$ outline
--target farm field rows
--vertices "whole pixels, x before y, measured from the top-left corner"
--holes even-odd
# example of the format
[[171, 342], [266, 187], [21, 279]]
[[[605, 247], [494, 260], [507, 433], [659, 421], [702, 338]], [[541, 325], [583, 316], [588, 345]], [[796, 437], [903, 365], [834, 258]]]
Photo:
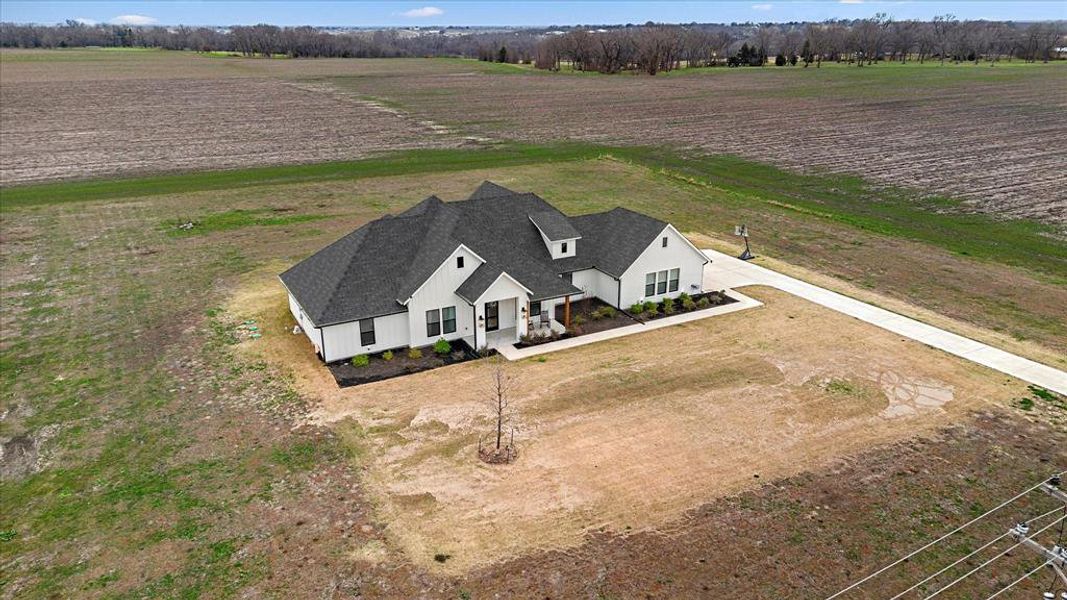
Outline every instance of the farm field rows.
[[1067, 222], [1067, 151], [1056, 141], [1067, 136], [1067, 102], [1060, 91], [1067, 83], [1067, 66], [1002, 63], [996, 66], [883, 64], [865, 68], [843, 66], [684, 70], [660, 77], [549, 74], [515, 66], [450, 59], [330, 60], [244, 59], [157, 51], [121, 52], [96, 50], [40, 51], [1, 51], [3, 94], [0, 116], [5, 132], [0, 179], [4, 184], [77, 177], [349, 159], [401, 148], [458, 146], [510, 140], [539, 142], [569, 140], [616, 144], [661, 144], [700, 152], [733, 154], [796, 170], [826, 170], [856, 174], [875, 181], [966, 200], [971, 208], [1000, 215], [1023, 216], [1060, 224]]
[[[709, 189], [637, 164], [606, 158], [491, 167], [475, 154], [457, 154], [452, 170], [404, 171], [419, 161], [388, 162], [396, 173], [343, 179], [313, 177], [280, 183], [254, 177], [240, 185], [160, 193], [149, 183], [98, 191], [94, 201], [43, 202], [5, 207], [0, 258], [5, 316], [0, 333], [4, 450], [0, 495], [9, 510], [0, 513], [0, 595], [7, 597], [101, 597], [278, 595], [294, 588], [368, 597], [530, 595], [548, 586], [559, 596], [723, 594], [748, 581], [753, 595], [781, 593], [793, 586], [826, 591], [1033, 482], [1066, 460], [1062, 409], [1040, 399], [1019, 403], [1030, 392], [1020, 383], [768, 292], [768, 310], [778, 324], [772, 337], [737, 342], [747, 323], [693, 325], [676, 331], [686, 347], [675, 347], [666, 331], [647, 348], [633, 337], [626, 352], [595, 346], [517, 365], [531, 387], [566, 379], [540, 403], [531, 391], [529, 443], [568, 439], [577, 446], [656, 408], [622, 393], [590, 407], [589, 431], [574, 429], [583, 407], [548, 401], [602, 370], [617, 391], [635, 385], [679, 409], [667, 430], [690, 437], [699, 432], [683, 399], [697, 391], [711, 399], [700, 411], [752, 410], [786, 398], [773, 422], [754, 416], [734, 427], [766, 442], [770, 457], [739, 478], [719, 473], [713, 458], [685, 457], [681, 437], [670, 447], [674, 462], [693, 459], [709, 478], [708, 488], [682, 484], [677, 463], [664, 471], [654, 520], [641, 521], [618, 504], [604, 530], [592, 519], [561, 522], [562, 541], [528, 544], [539, 520], [504, 551], [424, 476], [442, 455], [462, 472], [466, 436], [477, 429], [475, 388], [482, 362], [420, 374], [426, 394], [394, 394], [401, 380], [338, 394], [310, 387], [304, 366], [318, 364], [305, 347], [290, 357], [294, 368], [255, 356], [277, 340], [302, 340], [270, 301], [275, 272], [383, 212], [398, 212], [434, 191], [447, 199], [461, 198], [483, 179], [538, 192], [573, 215], [621, 204], [678, 222], [681, 228], [724, 245], [722, 225], [763, 212], [775, 255], [809, 256], [805, 266], [846, 277], [873, 296], [885, 288], [902, 297], [957, 308], [956, 319], [1033, 334], [1026, 341], [989, 331], [996, 341], [1051, 361], [1062, 335], [1062, 286], [1025, 269], [955, 254], [928, 244], [860, 231], [841, 223], [761, 201], [753, 206], [730, 198], [776, 198], [773, 185]], [[928, 411], [903, 421], [878, 417], [892, 402], [870, 365], [919, 375], [935, 401]], [[840, 447], [818, 436], [793, 439], [807, 448], [802, 471], [775, 463], [774, 434], [788, 420], [845, 431]], [[476, 565], [457, 543], [438, 544], [433, 528], [454, 518], [498, 561]], [[833, 352], [810, 374], [811, 320], [825, 324], [820, 335], [848, 334], [847, 347], [873, 359]], [[647, 452], [643, 463], [619, 464], [587, 483], [633, 490], [628, 470], [656, 466]], [[399, 512], [391, 512], [375, 474], [398, 468], [414, 477], [398, 487]], [[458, 406], [455, 430], [430, 423], [439, 396]], [[881, 266], [888, 251], [914, 262], [906, 276]], [[821, 198], [833, 182], [800, 178], [794, 184]], [[990, 310], [1013, 287], [1022, 310]], [[869, 593], [900, 588], [911, 572], [888, 578]], [[255, 318], [264, 337], [251, 341], [237, 326]], [[710, 380], [685, 357], [718, 364]], [[690, 365], [674, 378], [660, 372], [673, 362]], [[434, 504], [445, 506], [424, 522], [413, 516]], [[956, 283], [942, 286], [929, 275], [937, 268]], [[663, 432], [651, 427], [638, 437], [649, 444]], [[406, 420], [409, 412], [425, 412], [424, 427]], [[405, 538], [397, 524], [421, 522]], [[1026, 566], [1019, 559], [1005, 573], [1016, 575]], [[1026, 513], [1049, 509], [1036, 498]], [[735, 361], [730, 349], [735, 342], [745, 349]], [[979, 282], [1002, 282], [986, 292]], [[731, 398], [755, 398], [743, 407]]]
[[457, 146], [457, 138], [446, 139], [431, 126], [416, 122], [386, 107], [336, 91], [332, 87], [283, 79], [227, 64], [226, 60], [167, 53], [101, 53], [120, 60], [105, 61], [77, 60], [79, 54], [59, 55], [70, 60], [35, 62], [5, 51], [1, 53], [0, 125], [5, 133], [0, 155], [0, 180], [3, 184], [164, 171], [231, 168], [251, 165], [314, 162], [355, 158], [404, 148]]
[[863, 68], [830, 65], [821, 69], [808, 68], [720, 69], [662, 77], [607, 76], [477, 75], [374, 76], [337, 79], [337, 86], [393, 101], [413, 114], [479, 136], [537, 141], [578, 140], [610, 144], [663, 144], [715, 153], [727, 153], [794, 169], [820, 169], [852, 173], [877, 182], [911, 187], [933, 194], [963, 198], [980, 211], [1067, 223], [1067, 148], [1055, 141], [1067, 137], [1067, 100], [1061, 92], [1067, 84], [1067, 66], [885, 65]]

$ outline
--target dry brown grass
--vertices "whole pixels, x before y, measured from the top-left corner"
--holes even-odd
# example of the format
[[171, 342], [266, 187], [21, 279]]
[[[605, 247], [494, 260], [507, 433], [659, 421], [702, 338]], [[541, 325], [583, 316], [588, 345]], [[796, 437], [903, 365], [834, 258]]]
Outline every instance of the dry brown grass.
[[[484, 399], [488, 367], [481, 361], [341, 390], [315, 360], [305, 337], [286, 332], [290, 326], [283, 294], [266, 274], [252, 275], [229, 308], [240, 316], [260, 315], [265, 337], [244, 344], [244, 350], [290, 371], [299, 389], [313, 401], [312, 421], [336, 428], [367, 468], [366, 480], [374, 498], [377, 518], [386, 523], [389, 541], [420, 567], [454, 573], [533, 551], [576, 546], [592, 531], [628, 532], [660, 528], [701, 503], [743, 491], [765, 480], [798, 474], [875, 445], [893, 442], [953, 423], [974, 410], [1002, 404], [1023, 387], [1019, 382], [772, 289], [747, 288], [765, 307], [585, 347], [508, 365], [517, 382], [519, 461], [511, 466], [489, 467], [476, 459], [477, 438], [490, 430]], [[436, 554], [451, 555], [444, 564], [434, 561]]]

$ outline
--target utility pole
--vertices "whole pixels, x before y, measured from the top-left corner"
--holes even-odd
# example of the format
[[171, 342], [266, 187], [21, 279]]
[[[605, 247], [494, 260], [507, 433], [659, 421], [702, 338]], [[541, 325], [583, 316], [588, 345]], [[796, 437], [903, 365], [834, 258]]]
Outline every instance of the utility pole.
[[[1067, 585], [1067, 549], [1054, 543], [1051, 548], [1046, 547], [1029, 537], [1029, 526], [1024, 523], [1018, 523], [1009, 533], [1022, 546], [1036, 553], [1046, 561], [1046, 565], [1050, 567], [1064, 584]], [[1042, 491], [1065, 503], [1065, 515], [1060, 518], [1067, 518], [1067, 495], [1060, 488], [1061, 480], [1059, 476], [1055, 476], [1040, 486]]]

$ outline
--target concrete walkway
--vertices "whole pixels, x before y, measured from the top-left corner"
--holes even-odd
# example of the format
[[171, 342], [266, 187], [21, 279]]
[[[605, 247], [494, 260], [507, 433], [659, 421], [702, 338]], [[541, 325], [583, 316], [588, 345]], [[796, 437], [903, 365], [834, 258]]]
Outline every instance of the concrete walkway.
[[737, 301], [730, 304], [695, 311], [654, 320], [649, 322], [630, 325], [519, 349], [511, 345], [503, 345], [496, 348], [501, 355], [512, 361], [625, 336], [651, 331], [671, 326], [761, 306], [761, 302], [733, 290], [726, 290], [726, 295]]
[[733, 288], [748, 285], [764, 285], [776, 288], [906, 337], [1050, 390], [1067, 395], [1067, 372], [1030, 360], [892, 312], [782, 274], [713, 250], [703, 250], [712, 261], [705, 270], [705, 289]]

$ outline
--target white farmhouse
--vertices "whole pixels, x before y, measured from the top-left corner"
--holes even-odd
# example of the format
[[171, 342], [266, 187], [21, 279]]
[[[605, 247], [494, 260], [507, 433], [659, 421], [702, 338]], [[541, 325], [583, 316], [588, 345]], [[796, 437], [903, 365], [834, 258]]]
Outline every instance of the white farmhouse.
[[[439, 339], [462, 340], [474, 349], [515, 343], [532, 328], [545, 327], [561, 330], [568, 325], [571, 301], [594, 296], [620, 309], [638, 302], [701, 292], [704, 266], [709, 260], [670, 224], [623, 208], [569, 218], [535, 194], [514, 192], [486, 181], [467, 200], [445, 203], [434, 195], [396, 216], [389, 215], [368, 223], [280, 274], [280, 279], [288, 291], [290, 310], [322, 359], [331, 362], [390, 349], [430, 345]], [[562, 323], [557, 322], [556, 307], [561, 305]]]

